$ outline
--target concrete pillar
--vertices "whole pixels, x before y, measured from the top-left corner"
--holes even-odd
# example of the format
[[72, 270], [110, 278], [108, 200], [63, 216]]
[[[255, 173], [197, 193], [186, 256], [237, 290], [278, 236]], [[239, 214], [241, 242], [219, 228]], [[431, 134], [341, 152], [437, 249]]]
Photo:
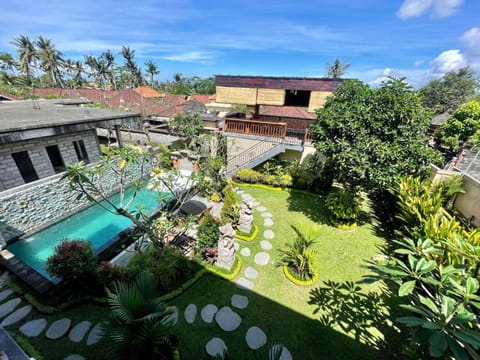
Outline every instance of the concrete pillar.
[[115, 125], [114, 127], [116, 135], [118, 147], [121, 148], [123, 148], [124, 147], [123, 140], [120, 129], [120, 125]]

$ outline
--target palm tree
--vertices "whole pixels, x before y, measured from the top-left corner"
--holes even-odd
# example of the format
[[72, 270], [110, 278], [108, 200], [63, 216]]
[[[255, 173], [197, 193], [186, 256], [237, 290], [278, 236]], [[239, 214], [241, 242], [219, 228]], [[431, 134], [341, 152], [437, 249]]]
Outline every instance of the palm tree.
[[83, 83], [83, 79], [81, 75], [84, 70], [83, 65], [81, 61], [75, 61], [71, 59], [67, 59], [64, 64], [64, 66], [66, 73], [70, 78], [70, 84], [72, 88], [74, 88], [81, 87]]
[[52, 85], [62, 87], [63, 85], [62, 74], [61, 70], [63, 66], [64, 61], [62, 57], [64, 55], [54, 47], [55, 46], [50, 39], [47, 39], [41, 36], [39, 36], [35, 42], [37, 49], [36, 51], [37, 57], [40, 63], [40, 68], [46, 73], [49, 78]]
[[157, 65], [150, 60], [149, 60], [145, 62], [146, 70], [146, 72], [149, 76], [150, 74], [150, 86], [152, 86], [153, 88], [154, 76], [159, 74], [160, 72], [157, 67]]
[[109, 50], [105, 51], [100, 57], [102, 65], [102, 76], [109, 82], [112, 87], [116, 90], [117, 86], [116, 85], [116, 81], [114, 72], [113, 68], [115, 64], [115, 57], [113, 53]]
[[143, 83], [143, 78], [141, 70], [137, 65], [134, 59], [135, 54], [135, 50], [131, 50], [129, 46], [122, 46], [121, 53], [125, 61], [123, 69], [125, 72], [124, 77], [125, 82], [128, 82], [130, 87], [137, 87]]
[[18, 54], [18, 61], [19, 71], [26, 76], [27, 85], [32, 85], [32, 77], [34, 73], [35, 64], [37, 55], [34, 44], [28, 37], [29, 36], [21, 35], [17, 38], [14, 38], [11, 43], [17, 47], [16, 51]]
[[346, 71], [350, 66], [350, 64], [346, 63], [342, 64], [338, 58], [336, 58], [333, 63], [334, 64], [327, 64], [327, 73], [328, 71], [327, 77], [332, 78], [334, 79], [339, 78], [346, 73]]
[[112, 345], [111, 351], [115, 353], [115, 358], [134, 359], [171, 359], [174, 345], [168, 335], [171, 328], [175, 323], [178, 316], [176, 308], [166, 307], [159, 299], [153, 276], [147, 272], [139, 274], [134, 283], [116, 282], [113, 292], [106, 288], [108, 303], [112, 311], [112, 318], [106, 330], [106, 334]]

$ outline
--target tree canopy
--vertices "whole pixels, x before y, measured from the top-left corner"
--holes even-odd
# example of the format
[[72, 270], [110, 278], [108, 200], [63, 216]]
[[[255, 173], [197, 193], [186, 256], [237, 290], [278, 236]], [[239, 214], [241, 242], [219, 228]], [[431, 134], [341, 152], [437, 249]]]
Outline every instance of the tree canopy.
[[350, 66], [350, 64], [345, 62], [346, 63], [341, 63], [339, 59], [337, 57], [332, 64], [327, 64], [327, 77], [337, 79], [335, 78], [339, 78], [347, 72], [347, 70]]
[[474, 98], [476, 89], [478, 88], [479, 84], [474, 72], [470, 67], [465, 67], [458, 70], [457, 72], [453, 71], [447, 73], [440, 79], [432, 80], [420, 89], [423, 105], [430, 109], [436, 114], [447, 112], [451, 113], [457, 109], [462, 104]]
[[332, 163], [335, 178], [342, 183], [352, 187], [360, 187], [366, 190], [385, 189], [397, 179], [399, 175], [414, 175], [425, 176], [429, 171], [429, 164], [439, 159], [438, 153], [428, 146], [427, 132], [429, 120], [428, 112], [422, 105], [419, 95], [410, 88], [403, 79], [388, 78], [379, 89], [373, 89], [363, 82], [356, 80], [345, 81], [326, 102], [325, 106], [317, 111], [317, 120], [310, 128], [315, 146]]

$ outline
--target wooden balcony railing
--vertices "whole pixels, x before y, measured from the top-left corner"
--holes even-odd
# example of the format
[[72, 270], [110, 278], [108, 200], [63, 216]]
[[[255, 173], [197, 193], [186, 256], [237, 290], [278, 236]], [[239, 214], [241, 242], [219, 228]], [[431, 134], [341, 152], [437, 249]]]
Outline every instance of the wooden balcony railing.
[[254, 135], [265, 137], [280, 138], [285, 138], [287, 131], [287, 123], [268, 122], [251, 120], [247, 120], [235, 118], [225, 118], [224, 125], [224, 131], [227, 132]]

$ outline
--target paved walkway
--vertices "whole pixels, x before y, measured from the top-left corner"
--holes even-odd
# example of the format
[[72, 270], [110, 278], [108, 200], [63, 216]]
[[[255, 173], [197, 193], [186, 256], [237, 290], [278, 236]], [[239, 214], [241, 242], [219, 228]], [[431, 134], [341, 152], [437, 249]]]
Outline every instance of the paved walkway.
[[[185, 321], [189, 324], [193, 324], [198, 319], [208, 324], [215, 323], [220, 329], [226, 332], [235, 332], [242, 323], [241, 310], [248, 311], [249, 300], [247, 296], [239, 294], [233, 294], [231, 298], [231, 302], [220, 308], [213, 304], [208, 304], [201, 309], [198, 309], [197, 305], [192, 303], [187, 306], [184, 311], [184, 315]], [[270, 252], [273, 248], [272, 244], [269, 240], [274, 239], [275, 235], [271, 229], [266, 229], [263, 235], [264, 239], [260, 243], [262, 250], [254, 255], [246, 242], [237, 243], [237, 249], [243, 257], [249, 257], [253, 255], [255, 267], [250, 266], [245, 269], [243, 274], [236, 280], [236, 284], [239, 289], [250, 290], [254, 289], [255, 285], [255, 281], [262, 273], [262, 268], [266, 266], [272, 266], [270, 259]], [[264, 331], [258, 326], [250, 326], [245, 335], [245, 340], [249, 348], [253, 350], [259, 349], [267, 344], [267, 337]], [[222, 355], [226, 351], [228, 351], [228, 347], [224, 340], [218, 336], [210, 339], [205, 345], [205, 349], [208, 354], [212, 356]], [[274, 222], [272, 214], [268, 212], [266, 207], [261, 205], [255, 200], [256, 211], [259, 212], [264, 220], [264, 226], [269, 227], [273, 226]], [[270, 355], [277, 350], [277, 346], [282, 346], [280, 360], [291, 360], [292, 356], [288, 349], [282, 345], [274, 345], [269, 351]], [[236, 188], [234, 190], [243, 196], [251, 196]]]

